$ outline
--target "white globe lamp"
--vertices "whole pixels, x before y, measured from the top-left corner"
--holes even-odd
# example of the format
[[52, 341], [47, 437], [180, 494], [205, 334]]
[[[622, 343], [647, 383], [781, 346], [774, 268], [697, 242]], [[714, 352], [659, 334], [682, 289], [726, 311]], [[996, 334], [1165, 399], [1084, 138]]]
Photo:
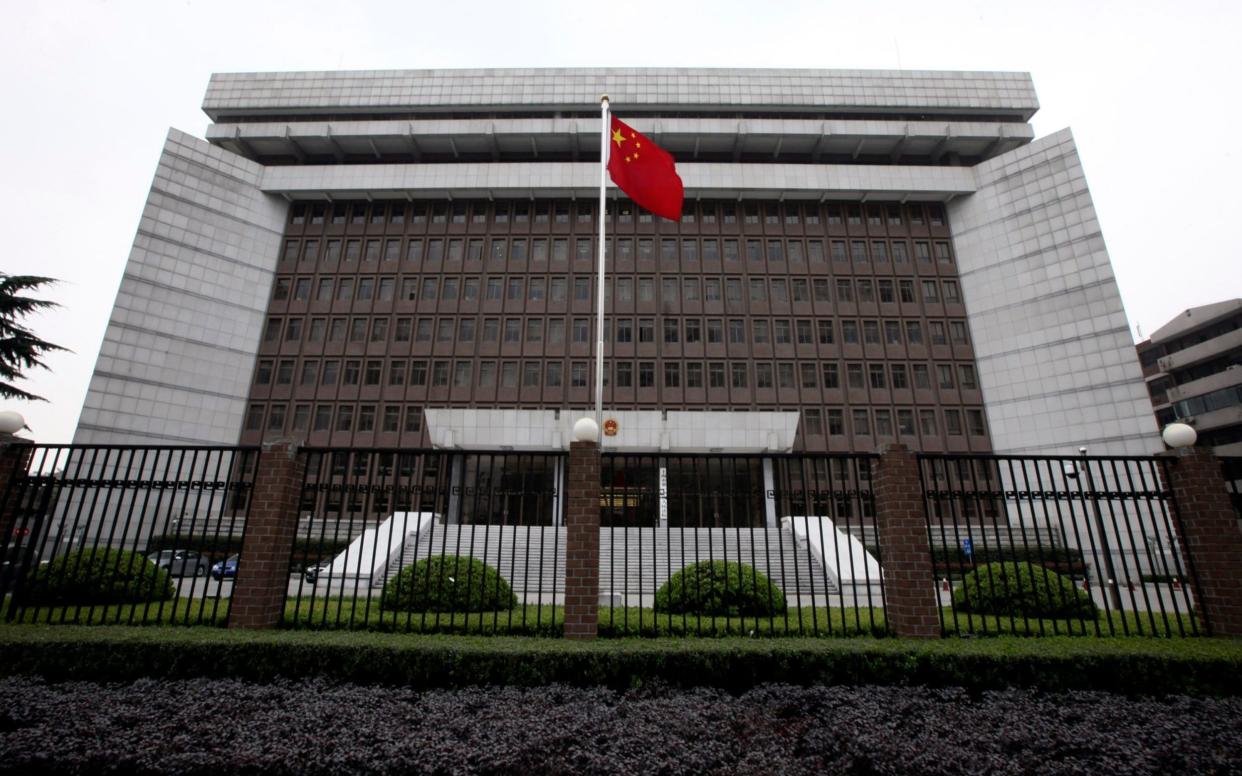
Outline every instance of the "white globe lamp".
[[587, 416], [576, 421], [572, 430], [572, 435], [573, 441], [579, 442], [590, 441], [598, 441], [599, 435], [599, 427], [595, 420]]
[[1171, 423], [1165, 427], [1162, 433], [1162, 439], [1168, 446], [1174, 449], [1179, 449], [1189, 447], [1195, 444], [1197, 437], [1197, 433], [1193, 427], [1183, 423]]
[[14, 411], [0, 411], [0, 433], [9, 434], [14, 434], [27, 426], [24, 418], [21, 414]]

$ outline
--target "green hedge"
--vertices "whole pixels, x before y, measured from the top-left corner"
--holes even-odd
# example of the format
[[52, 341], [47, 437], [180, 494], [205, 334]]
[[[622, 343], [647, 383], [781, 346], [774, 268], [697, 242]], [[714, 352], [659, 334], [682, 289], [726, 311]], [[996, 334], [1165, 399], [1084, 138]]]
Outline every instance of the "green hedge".
[[703, 561], [685, 567], [673, 574], [657, 591], [654, 601], [656, 613], [687, 614], [734, 617], [777, 615], [786, 611], [787, 603], [783, 592], [763, 574], [747, 564], [722, 561]]
[[509, 610], [517, 606], [518, 600], [507, 581], [491, 566], [476, 558], [461, 556], [445, 555], [426, 558], [406, 568], [385, 583], [380, 603], [381, 609], [414, 612], [476, 612]]
[[55, 557], [47, 564], [34, 569], [27, 577], [18, 598], [26, 606], [91, 605], [121, 604], [165, 600], [175, 597], [175, 589], [169, 574], [140, 554], [125, 550], [106, 548], [87, 548]]
[[935, 570], [939, 576], [957, 580], [981, 565], [997, 562], [1023, 562], [1037, 564], [1061, 574], [1076, 577], [1085, 577], [1087, 567], [1080, 550], [1050, 546], [1016, 546], [1004, 545], [992, 547], [976, 545], [970, 558], [966, 558], [960, 547], [932, 546], [932, 557]]
[[1072, 580], [1046, 568], [1025, 562], [997, 562], [984, 565], [966, 575], [962, 583], [953, 593], [953, 602], [956, 609], [964, 612], [1018, 617], [1049, 618], [1083, 618], [1095, 620], [1098, 610], [1088, 594], [1076, 587]]
[[628, 688], [656, 681], [680, 687], [711, 686], [739, 692], [763, 683], [959, 686], [975, 691], [997, 690], [1008, 686], [1041, 688], [1049, 691], [1094, 690], [1134, 695], [1242, 695], [1242, 642], [1216, 639], [1175, 640], [1147, 639], [1002, 638], [973, 640], [823, 639], [615, 640], [586, 643], [549, 639], [420, 636], [349, 632], [244, 632], [205, 628], [151, 628], [44, 626], [0, 626], [0, 675], [40, 675], [49, 680], [133, 681], [140, 678], [225, 677], [264, 682], [279, 678], [321, 677], [333, 681], [408, 686], [418, 689], [488, 685], [530, 686], [557, 683]]

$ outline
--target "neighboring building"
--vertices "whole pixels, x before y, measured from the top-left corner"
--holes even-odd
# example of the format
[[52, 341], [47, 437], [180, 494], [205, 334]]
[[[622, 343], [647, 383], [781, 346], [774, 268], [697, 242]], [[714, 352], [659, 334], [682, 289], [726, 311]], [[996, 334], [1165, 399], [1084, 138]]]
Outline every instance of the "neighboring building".
[[1038, 107], [1030, 77], [1022, 73], [699, 69], [559, 69], [221, 74], [212, 77], [203, 107], [213, 122], [204, 141], [173, 130], [165, 145], [79, 422], [75, 442], [234, 443], [289, 435], [333, 446], [563, 448], [570, 423], [592, 405], [600, 93], [610, 94], [614, 112], [675, 155], [688, 197], [680, 224], [650, 218], [610, 185], [606, 227], [610, 253], [605, 414], [621, 421], [610, 447], [673, 450], [872, 450], [892, 441], [929, 451], [1149, 453], [1160, 447], [1126, 319], [1073, 139], [1068, 129], [1038, 140], [1028, 122]]
[[1212, 447], [1218, 455], [1242, 456], [1242, 299], [1234, 299], [1189, 309], [1152, 333], [1151, 337], [1136, 346], [1159, 427], [1178, 421], [1192, 425], [1198, 433], [1198, 445]]

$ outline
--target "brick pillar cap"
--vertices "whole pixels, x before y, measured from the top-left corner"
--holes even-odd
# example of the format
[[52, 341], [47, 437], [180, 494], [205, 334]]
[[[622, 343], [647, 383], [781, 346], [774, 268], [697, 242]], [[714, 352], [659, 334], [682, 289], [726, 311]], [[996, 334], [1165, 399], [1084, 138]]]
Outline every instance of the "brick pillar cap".
[[260, 445], [261, 450], [266, 451], [271, 451], [288, 450], [291, 454], [295, 454], [299, 449], [301, 441], [297, 439], [287, 438], [279, 438], [277, 439], [263, 441]]
[[887, 443], [880, 446], [879, 451], [882, 454], [892, 452], [909, 452], [909, 447], [902, 443]]
[[1206, 460], [1213, 460], [1217, 458], [1214, 453], [1210, 448], [1198, 447], [1189, 447], [1170, 449], [1156, 454], [1160, 457], [1163, 457], [1175, 461], [1182, 459], [1198, 458]]

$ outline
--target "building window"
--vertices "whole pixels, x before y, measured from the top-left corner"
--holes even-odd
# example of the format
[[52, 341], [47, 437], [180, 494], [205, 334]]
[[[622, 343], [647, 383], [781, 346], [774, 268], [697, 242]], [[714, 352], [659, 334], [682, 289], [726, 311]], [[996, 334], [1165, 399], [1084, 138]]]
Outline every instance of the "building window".
[[892, 364], [890, 368], [891, 370], [891, 384], [893, 389], [909, 389], [909, 380], [905, 364]]
[[639, 362], [639, 388], [649, 388], [654, 387], [654, 362]]
[[774, 387], [774, 382], [772, 365], [767, 363], [758, 363], [754, 365], [755, 377], [755, 385], [756, 389], [770, 389]]
[[703, 388], [703, 366], [699, 363], [690, 363], [686, 365], [686, 388]]
[[777, 380], [779, 389], [793, 389], [795, 386], [794, 371], [793, 364], [789, 362], [781, 362], [777, 364]]
[[959, 381], [960, 387], [964, 390], [974, 390], [978, 388], [976, 374], [973, 365], [963, 364], [958, 366]]
[[264, 416], [264, 406], [261, 404], [251, 404], [248, 410], [245, 425], [246, 431], [257, 431], [261, 429]]
[[886, 389], [887, 385], [885, 365], [879, 364], [869, 364], [868, 369], [870, 387], [874, 389]]
[[853, 434], [856, 436], [870, 436], [871, 433], [868, 410], [864, 409], [854, 409], [852, 412], [852, 420]]
[[808, 409], [803, 411], [803, 426], [805, 435], [814, 436], [823, 436], [823, 431], [822, 418], [820, 409]]
[[948, 409], [944, 411], [946, 433], [951, 436], [960, 436], [963, 430], [960, 411]]
[[667, 388], [675, 388], [680, 387], [680, 364], [673, 362], [666, 362], [664, 366], [664, 386]]
[[832, 344], [835, 340], [833, 323], [831, 319], [821, 319], [817, 321], [818, 342], [821, 344]]
[[364, 405], [359, 408], [358, 417], [358, 426], [357, 430], [360, 432], [370, 432], [375, 430], [376, 408], [374, 405]]
[[588, 364], [584, 362], [573, 362], [571, 365], [571, 388], [586, 388], [588, 385]]
[[900, 436], [916, 436], [913, 411], [908, 409], [898, 409], [897, 415], [898, 432]]
[[735, 363], [731, 365], [731, 380], [733, 388], [742, 389], [747, 388], [747, 368], [746, 364], [740, 363]]
[[539, 387], [541, 375], [540, 362], [532, 361], [523, 362], [523, 370], [522, 385], [524, 388], [535, 387]]
[[909, 345], [923, 345], [923, 340], [921, 323], [917, 321], [906, 321], [906, 339]]
[[632, 388], [633, 384], [633, 364], [626, 362], [621, 362], [616, 365], [616, 386], [620, 388]]
[[416, 433], [421, 432], [422, 426], [422, 407], [410, 406], [405, 408], [405, 416], [404, 431], [408, 433]]
[[667, 344], [677, 343], [679, 340], [679, 324], [678, 320], [665, 318], [663, 322], [663, 342]]
[[822, 365], [821, 374], [824, 389], [840, 389], [839, 367], [837, 363], [826, 363]]
[[487, 388], [494, 387], [496, 379], [496, 361], [482, 361], [480, 364], [478, 386]]
[[448, 361], [435, 361], [432, 365], [432, 387], [447, 387], [449, 383], [449, 365]]
[[847, 384], [850, 389], [861, 389], [865, 388], [863, 365], [860, 363], [847, 363]]
[[654, 342], [654, 319], [639, 319], [638, 325], [639, 343], [649, 343]]

